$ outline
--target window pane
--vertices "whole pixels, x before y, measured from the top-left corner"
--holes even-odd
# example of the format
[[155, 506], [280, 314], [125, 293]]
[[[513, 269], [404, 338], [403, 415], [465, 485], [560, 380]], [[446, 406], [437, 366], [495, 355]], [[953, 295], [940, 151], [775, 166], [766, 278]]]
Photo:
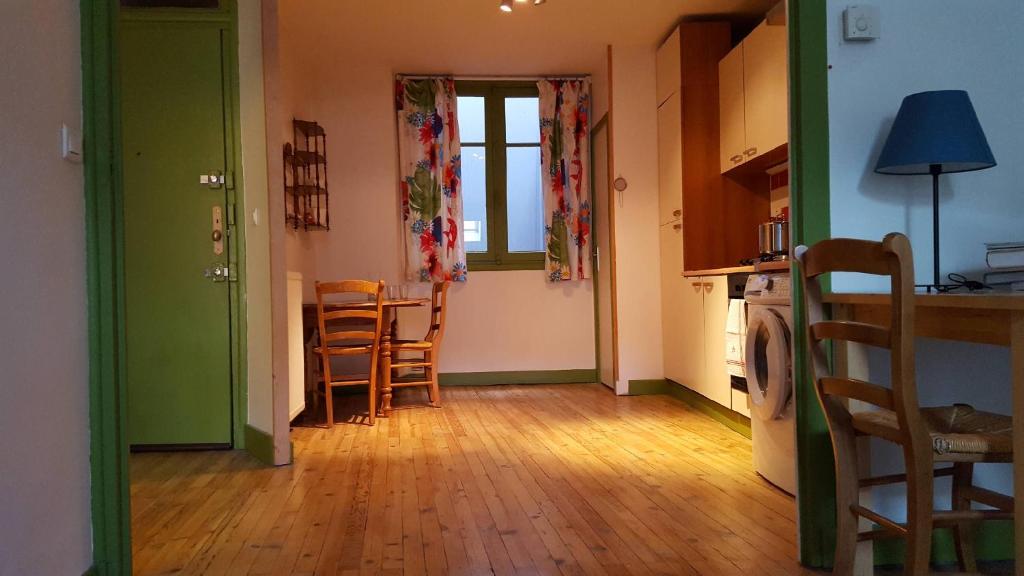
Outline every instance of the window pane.
[[480, 143], [485, 141], [485, 97], [457, 97], [457, 114], [459, 126], [460, 141], [464, 143]]
[[539, 106], [539, 98], [532, 98], [505, 98], [506, 143], [540, 143]]
[[507, 149], [507, 202], [508, 252], [543, 252], [544, 229], [543, 206], [541, 187], [540, 147], [516, 147]]
[[478, 146], [463, 146], [462, 151], [462, 191], [463, 195], [464, 239], [465, 248], [467, 252], [486, 252], [488, 248], [487, 241], [486, 170], [486, 161], [485, 148]]

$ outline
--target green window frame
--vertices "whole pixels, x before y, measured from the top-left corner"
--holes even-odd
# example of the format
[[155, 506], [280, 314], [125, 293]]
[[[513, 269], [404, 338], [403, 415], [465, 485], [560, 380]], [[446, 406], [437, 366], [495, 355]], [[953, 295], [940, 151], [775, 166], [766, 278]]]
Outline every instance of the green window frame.
[[539, 98], [539, 93], [535, 83], [522, 81], [456, 81], [456, 96], [484, 97], [485, 101], [485, 142], [461, 142], [461, 146], [483, 146], [486, 154], [486, 186], [487, 252], [467, 252], [467, 267], [471, 271], [543, 270], [545, 266], [545, 252], [509, 252], [508, 247], [507, 179], [507, 149], [518, 147], [539, 147], [540, 143], [507, 143], [505, 127], [505, 98]]

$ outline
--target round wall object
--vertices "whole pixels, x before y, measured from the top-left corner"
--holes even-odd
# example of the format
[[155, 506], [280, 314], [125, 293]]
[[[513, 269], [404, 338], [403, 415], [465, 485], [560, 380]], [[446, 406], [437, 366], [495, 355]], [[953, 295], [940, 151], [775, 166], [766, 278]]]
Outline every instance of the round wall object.
[[620, 176], [616, 178], [613, 182], [613, 186], [615, 190], [621, 192], [626, 190], [628, 186], [626, 179]]

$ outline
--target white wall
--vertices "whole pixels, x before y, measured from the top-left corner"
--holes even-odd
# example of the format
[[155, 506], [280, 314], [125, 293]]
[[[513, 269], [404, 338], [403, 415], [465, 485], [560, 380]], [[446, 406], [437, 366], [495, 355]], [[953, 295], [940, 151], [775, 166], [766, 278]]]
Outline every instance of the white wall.
[[[908, 233], [915, 248], [917, 279], [931, 279], [931, 193], [929, 177], [893, 177], [873, 174], [873, 167], [903, 96], [914, 92], [939, 89], [968, 89], [999, 165], [987, 171], [942, 177], [942, 230], [944, 271], [974, 272], [984, 268], [984, 242], [1024, 238], [1024, 196], [1020, 184], [1024, 177], [1024, 47], [1020, 31], [1024, 28], [1024, 4], [1016, 0], [988, 0], [982, 4], [969, 0], [894, 0], [875, 2], [881, 10], [882, 38], [870, 43], [843, 43], [841, 31], [842, 11], [848, 2], [829, 0], [829, 110], [832, 235], [879, 239], [890, 230]], [[919, 339], [917, 373], [922, 405], [968, 402], [981, 409], [1005, 412], [1010, 400], [1009, 357], [1006, 349]], [[1004, 466], [982, 466], [978, 474], [979, 483], [1003, 490], [1010, 490], [1010, 471]], [[890, 471], [902, 458], [881, 443], [872, 449], [876, 473]], [[867, 278], [837, 277], [832, 287], [838, 291], [860, 291], [882, 288]], [[881, 501], [882, 510], [902, 518], [902, 495], [888, 492]], [[881, 355], [871, 355], [871, 377], [887, 383], [888, 361]]]
[[246, 274], [245, 297], [247, 309], [248, 424], [264, 432], [273, 433], [273, 406], [270, 233], [268, 192], [267, 141], [264, 90], [261, 2], [240, 2], [238, 8], [241, 148], [243, 175], [244, 202], [237, 215], [245, 228], [246, 250]]
[[0, 437], [4, 438], [0, 452], [0, 574], [81, 574], [91, 565], [87, 328], [86, 324], [84, 200], [82, 166], [60, 160], [60, 122], [81, 129], [81, 78], [80, 23], [77, 2], [43, 0], [35, 2], [2, 2], [0, 8], [4, 31], [0, 40], [0, 170], [0, 267], [4, 272], [4, 305], [0, 307]]
[[[900, 177], [874, 174], [873, 168], [903, 97], [914, 92], [943, 89], [968, 90], [999, 166], [986, 171], [941, 176], [942, 271], [975, 272], [984, 268], [984, 242], [1023, 239], [1024, 194], [1018, 184], [1024, 180], [1024, 148], [1020, 145], [1024, 127], [1024, 49], [1020, 28], [1024, 23], [1024, 4], [1016, 0], [987, 0], [982, 4], [968, 0], [888, 0], [874, 3], [881, 9], [882, 38], [870, 43], [843, 43], [841, 32], [842, 11], [848, 2], [829, 1], [829, 84], [832, 235], [880, 239], [886, 232], [901, 231], [909, 235], [915, 249], [917, 277], [922, 280], [932, 278], [932, 201], [930, 176]], [[838, 281], [837, 289], [870, 289], [864, 280], [846, 279]]]
[[627, 393], [629, 380], [664, 378], [662, 347], [659, 223], [658, 212], [657, 119], [655, 56], [656, 49], [653, 43], [640, 45], [614, 45], [612, 56], [612, 123], [614, 163], [614, 177], [622, 176], [629, 183], [626, 191], [616, 193], [615, 203], [616, 281], [618, 312], [619, 379], [615, 387], [619, 394]]
[[[606, 45], [598, 39], [566, 43], [554, 50], [549, 42], [537, 42], [538, 30], [518, 27], [519, 19], [503, 17], [494, 5], [458, 31], [431, 30], [430, 37], [445, 41], [429, 43], [415, 17], [426, 5], [410, 2], [392, 12], [377, 7], [371, 12], [352, 4], [312, 1], [301, 4], [281, 3], [280, 26], [284, 116], [316, 120], [324, 125], [328, 136], [331, 232], [287, 233], [287, 268], [304, 274], [306, 301], [313, 301], [312, 284], [316, 279], [383, 278], [389, 283], [402, 282], [402, 254], [397, 184], [397, 155], [393, 85], [395, 73], [451, 73], [475, 75], [531, 75], [605, 72]], [[540, 272], [471, 272], [466, 285], [452, 287], [441, 370], [447, 372], [595, 369], [594, 307], [591, 281], [551, 286]], [[404, 334], [419, 337], [426, 331], [426, 310], [401, 311]], [[538, 7], [531, 17], [546, 14]], [[528, 17], [524, 6], [518, 17]], [[283, 129], [290, 140], [290, 128]]]

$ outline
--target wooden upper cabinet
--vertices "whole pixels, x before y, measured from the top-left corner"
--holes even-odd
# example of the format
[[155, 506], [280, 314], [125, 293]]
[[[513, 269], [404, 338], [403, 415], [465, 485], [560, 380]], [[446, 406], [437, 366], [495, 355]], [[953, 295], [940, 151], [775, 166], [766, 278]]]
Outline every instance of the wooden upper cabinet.
[[[659, 208], [659, 223], [663, 225], [680, 220], [682, 209], [683, 179], [682, 126], [682, 110], [679, 92], [674, 92], [658, 109], [657, 115], [658, 123]], [[682, 258], [679, 262], [679, 272], [682, 267]]]
[[746, 160], [766, 153], [788, 142], [788, 107], [787, 34], [785, 26], [771, 26], [766, 22], [762, 22], [743, 42], [744, 105], [745, 109], [746, 143], [744, 150]]
[[656, 54], [657, 105], [661, 106], [671, 95], [678, 92], [681, 84], [680, 51], [680, 29], [677, 27], [665, 42], [661, 45]]
[[788, 38], [785, 26], [769, 25], [765, 20], [719, 63], [720, 100], [721, 172], [725, 173], [750, 160], [762, 156], [787, 144], [789, 135], [787, 54]]
[[743, 46], [739, 45], [732, 50], [719, 62], [720, 152], [720, 166], [723, 173], [741, 164], [744, 160], [744, 151], [746, 147], [744, 72], [744, 57]]

